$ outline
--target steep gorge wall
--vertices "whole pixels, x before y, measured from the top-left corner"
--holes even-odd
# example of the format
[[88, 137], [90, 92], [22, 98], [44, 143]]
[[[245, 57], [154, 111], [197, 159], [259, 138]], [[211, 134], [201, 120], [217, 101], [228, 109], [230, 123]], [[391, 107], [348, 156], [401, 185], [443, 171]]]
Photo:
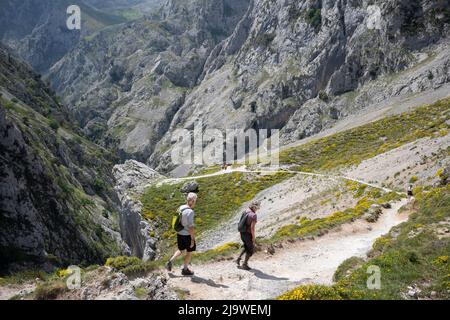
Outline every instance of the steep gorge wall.
[[[278, 1], [264, 0], [240, 1], [229, 0], [213, 1], [183, 1], [169, 0], [163, 6], [159, 16], [148, 17], [102, 32], [88, 41], [83, 41], [51, 69], [50, 78], [54, 87], [72, 107], [72, 111], [88, 136], [99, 143], [117, 151], [123, 160], [133, 158], [164, 171], [170, 171], [175, 167], [170, 160], [173, 132], [179, 128], [192, 129], [195, 121], [201, 119], [205, 128], [282, 129], [283, 142], [290, 142], [315, 134], [334, 121], [362, 108], [365, 103], [343, 107], [341, 103], [333, 103], [334, 99], [359, 88], [383, 76], [400, 72], [418, 63], [417, 54], [444, 40], [449, 30], [450, 5], [446, 1], [434, 0], [345, 1], [291, 0]], [[370, 5], [378, 5], [381, 14], [380, 28], [369, 28]]]
[[24, 267], [42, 267], [47, 270], [71, 264], [103, 263], [107, 257], [126, 253], [128, 249], [121, 239], [119, 231], [119, 217], [120, 203], [112, 187], [114, 180], [111, 173], [112, 165], [117, 160], [108, 151], [90, 142], [77, 133], [77, 128], [72, 126], [66, 110], [57, 100], [53, 93], [28, 66], [15, 58], [6, 49], [0, 48], [0, 163], [0, 272], [19, 270]]

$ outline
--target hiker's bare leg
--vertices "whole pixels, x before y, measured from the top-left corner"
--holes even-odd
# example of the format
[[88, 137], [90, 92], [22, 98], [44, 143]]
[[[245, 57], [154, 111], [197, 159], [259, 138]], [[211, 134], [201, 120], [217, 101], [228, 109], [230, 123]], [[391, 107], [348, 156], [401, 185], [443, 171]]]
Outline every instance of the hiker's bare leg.
[[184, 258], [184, 268], [187, 269], [191, 260], [192, 254], [192, 252], [187, 252]]
[[170, 260], [172, 262], [180, 256], [182, 255], [182, 252], [179, 250], [177, 250]]

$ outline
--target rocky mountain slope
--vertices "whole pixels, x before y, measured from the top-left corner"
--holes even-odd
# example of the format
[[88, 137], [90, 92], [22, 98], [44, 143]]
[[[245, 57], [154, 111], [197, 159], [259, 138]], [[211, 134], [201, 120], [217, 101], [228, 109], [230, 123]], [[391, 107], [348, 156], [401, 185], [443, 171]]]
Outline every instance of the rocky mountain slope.
[[121, 239], [119, 231], [119, 217], [120, 203], [113, 188], [114, 180], [111, 173], [113, 165], [117, 160], [113, 155], [104, 149], [91, 143], [81, 135], [54, 94], [28, 66], [16, 59], [2, 47], [0, 53], [0, 162], [0, 272], [15, 270], [25, 267], [30, 268], [37, 266], [48, 270], [55, 266], [99, 262], [103, 262], [107, 257], [126, 253], [128, 249]]
[[[217, 44], [231, 34], [234, 26], [242, 16], [248, 1], [223, 0], [214, 2], [192, 1], [170, 1], [165, 4], [160, 19], [146, 18], [100, 32], [98, 36], [80, 43], [77, 48], [54, 66], [50, 73], [50, 79], [56, 91], [64, 94], [64, 100], [73, 107], [73, 112], [89, 137], [119, 151], [124, 159], [131, 155], [136, 159], [144, 161], [153, 153], [156, 144], [167, 131], [174, 116], [183, 104], [188, 90], [195, 86], [210, 53]], [[75, 65], [78, 72], [72, 72]]]
[[[11, 47], [38, 72], [45, 73], [54, 63], [60, 59], [83, 38], [92, 34], [105, 27], [127, 21], [123, 17], [97, 10], [89, 6], [89, 2], [95, 3], [95, 1], [85, 1], [79, 0], [75, 1], [61, 0], [56, 1], [48, 0], [28, 0], [22, 1], [12, 0], [0, 1], [0, 41]], [[81, 30], [68, 30], [66, 23], [69, 16], [66, 11], [71, 4], [80, 6], [82, 17], [82, 23]]]
[[137, 8], [147, 10], [151, 9], [153, 10], [158, 8], [165, 0], [85, 0], [86, 3], [98, 9], [111, 11], [123, 9], [133, 8]]
[[[448, 57], [430, 65], [435, 55], [443, 52], [450, 21], [450, 5], [444, 1], [416, 0], [411, 2], [403, 0], [351, 2], [343, 1], [273, 1], [263, 0], [241, 1], [171, 1], [166, 2], [158, 16], [144, 18], [100, 33], [88, 41], [84, 41], [52, 68], [49, 78], [55, 88], [73, 108], [74, 115], [89, 136], [104, 145], [118, 150], [124, 159], [132, 157], [167, 172], [174, 168], [170, 160], [173, 133], [179, 128], [192, 129], [195, 121], [201, 119], [205, 128], [254, 128], [281, 129], [284, 144], [318, 133], [338, 120], [381, 99], [435, 88], [449, 81]], [[363, 94], [357, 90], [373, 81], [421, 65], [425, 66], [418, 75], [392, 80], [393, 91], [384, 85]], [[372, 4], [379, 7], [381, 16], [376, 27], [372, 26]]]

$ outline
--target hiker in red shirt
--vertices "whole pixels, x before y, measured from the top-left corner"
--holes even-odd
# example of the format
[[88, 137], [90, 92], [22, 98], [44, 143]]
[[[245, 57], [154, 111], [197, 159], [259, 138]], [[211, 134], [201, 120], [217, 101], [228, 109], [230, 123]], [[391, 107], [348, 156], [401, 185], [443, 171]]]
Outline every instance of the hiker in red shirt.
[[[238, 228], [244, 245], [244, 249], [243, 250], [236, 261], [239, 268], [246, 270], [252, 269], [248, 266], [248, 262], [251, 256], [254, 254], [256, 242], [255, 231], [255, 226], [257, 222], [257, 216], [256, 212], [260, 209], [260, 201], [254, 201], [250, 204], [249, 208], [244, 211], [241, 217]], [[241, 267], [240, 263], [242, 258], [245, 253], [244, 263]]]

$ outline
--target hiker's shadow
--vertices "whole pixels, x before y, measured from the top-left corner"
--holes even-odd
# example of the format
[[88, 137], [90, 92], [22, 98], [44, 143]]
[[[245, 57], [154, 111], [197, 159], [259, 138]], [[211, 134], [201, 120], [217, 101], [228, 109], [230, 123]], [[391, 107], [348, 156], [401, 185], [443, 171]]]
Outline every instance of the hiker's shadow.
[[285, 281], [289, 280], [288, 278], [284, 278], [278, 277], [271, 275], [265, 273], [260, 270], [256, 269], [251, 269], [250, 272], [254, 274], [257, 277], [261, 279], [267, 280], [280, 281]]
[[206, 279], [196, 276], [192, 276], [191, 279], [192, 282], [197, 283], [205, 284], [212, 287], [219, 288], [228, 288], [228, 286], [220, 284], [218, 284], [212, 280], [210, 279]]
[[[205, 284], [211, 287], [218, 288], [229, 288], [228, 286], [220, 284], [218, 284], [214, 281], [211, 279], [207, 279], [199, 277], [194, 275], [195, 276], [190, 276], [191, 282], [201, 284]], [[179, 276], [172, 274], [174, 273], [169, 273], [169, 277], [172, 278], [186, 278], [183, 276]]]

